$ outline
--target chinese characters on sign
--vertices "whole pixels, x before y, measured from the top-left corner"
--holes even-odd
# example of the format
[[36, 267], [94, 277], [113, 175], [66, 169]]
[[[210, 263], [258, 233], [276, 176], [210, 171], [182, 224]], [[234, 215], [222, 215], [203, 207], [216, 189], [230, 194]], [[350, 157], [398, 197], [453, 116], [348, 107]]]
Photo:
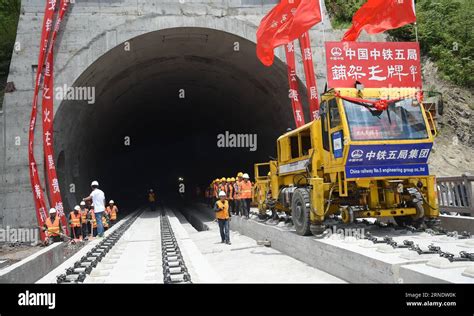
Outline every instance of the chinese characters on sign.
[[417, 144], [398, 144], [376, 145], [354, 145], [350, 146], [347, 160], [346, 171], [347, 178], [353, 178], [373, 176], [400, 176], [423, 175], [428, 175], [428, 170], [427, 161], [432, 147], [432, 143], [421, 143]]
[[420, 55], [418, 43], [412, 42], [385, 42], [381, 43], [371, 42], [326, 42], [326, 51], [327, 73], [328, 86], [332, 88], [351, 88], [355, 86], [355, 82], [358, 81], [368, 88], [395, 87], [399, 87], [422, 88]]

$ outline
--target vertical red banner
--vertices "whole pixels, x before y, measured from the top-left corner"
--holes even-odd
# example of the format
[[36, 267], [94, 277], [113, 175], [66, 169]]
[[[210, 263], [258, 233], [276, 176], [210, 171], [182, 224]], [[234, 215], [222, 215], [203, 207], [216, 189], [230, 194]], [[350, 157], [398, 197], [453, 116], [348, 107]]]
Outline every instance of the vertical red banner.
[[61, 22], [67, 9], [68, 4], [68, 0], [61, 0], [59, 10], [46, 59], [44, 74], [43, 88], [42, 105], [43, 142], [44, 155], [44, 159], [47, 183], [50, 201], [50, 205], [57, 210], [57, 214], [60, 218], [64, 233], [68, 231], [67, 223], [60, 191], [54, 160], [54, 150], [53, 146], [54, 142], [53, 138], [54, 96], [54, 47]]
[[[41, 78], [44, 70], [44, 76], [42, 102], [43, 138], [46, 176], [50, 185], [51, 199], [51, 206], [58, 208], [58, 214], [61, 218], [61, 223], [63, 227], [63, 231], [67, 233], [67, 221], [65, 217], [61, 199], [59, 189], [52, 189], [57, 183], [57, 179], [54, 162], [50, 157], [54, 157], [54, 153], [52, 144], [53, 134], [53, 66], [53, 46], [58, 33], [60, 24], [69, 4], [68, 0], [61, 0], [60, 9], [54, 30], [53, 29], [53, 24], [56, 5], [56, 0], [50, 0], [46, 2], [41, 33], [40, 50], [38, 60], [38, 66], [36, 75], [29, 129], [29, 145], [28, 149], [30, 178], [35, 205], [38, 225], [40, 228], [40, 236], [43, 241], [46, 236], [41, 228], [48, 217], [46, 203], [38, 172], [38, 168], [34, 154], [34, 133], [36, 125], [37, 112], [38, 108], [38, 100]], [[52, 146], [46, 146], [48, 142]]]
[[[34, 155], [34, 133], [36, 125], [37, 110], [39, 89], [45, 58], [45, 54], [49, 43], [49, 36], [52, 29], [53, 17], [56, 5], [55, 1], [51, 2], [46, 1], [46, 3], [41, 34], [40, 48], [37, 71], [35, 81], [34, 93], [29, 128], [29, 145], [28, 149], [29, 163], [30, 178], [35, 205], [38, 225], [39, 227], [43, 226], [47, 216], [46, 204], [42, 187], [40, 181], [36, 161]], [[40, 230], [40, 236], [43, 241], [45, 238], [45, 234], [41, 228]]]
[[297, 128], [305, 124], [304, 115], [302, 105], [299, 97], [298, 88], [298, 83], [296, 73], [295, 61], [294, 42], [289, 42], [285, 47], [285, 51], [288, 70], [289, 90], [289, 97], [291, 101], [295, 123]]
[[314, 67], [312, 55], [312, 49], [311, 49], [309, 33], [305, 32], [299, 39], [300, 47], [302, 56], [305, 75], [307, 92], [308, 99], [310, 108], [311, 120], [319, 119], [319, 99], [316, 80], [314, 71]]

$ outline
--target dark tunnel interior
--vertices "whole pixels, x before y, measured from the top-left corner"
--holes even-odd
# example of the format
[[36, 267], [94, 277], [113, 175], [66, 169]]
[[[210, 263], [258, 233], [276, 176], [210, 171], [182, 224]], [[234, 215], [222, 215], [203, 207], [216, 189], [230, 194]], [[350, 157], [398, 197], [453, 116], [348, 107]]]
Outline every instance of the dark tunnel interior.
[[[197, 186], [202, 189], [216, 177], [233, 177], [239, 171], [247, 172], [253, 178], [253, 163], [267, 161], [276, 154], [276, 138], [294, 125], [288, 93], [288, 86], [286, 65], [277, 59], [272, 67], [264, 67], [255, 56], [255, 43], [235, 35], [216, 30], [200, 28], [175, 28], [148, 33], [121, 44], [109, 51], [94, 62], [74, 83], [74, 87], [95, 87], [95, 103], [91, 104], [84, 100], [63, 100], [55, 116], [55, 149], [58, 156], [58, 169], [63, 197], [66, 207], [72, 207], [89, 193], [91, 180], [98, 180], [108, 199], [114, 199], [120, 205], [131, 208], [145, 203], [147, 190], [152, 187], [159, 196], [177, 194], [179, 176], [184, 178], [187, 198], [193, 196]], [[257, 146], [254, 152], [247, 147], [236, 148], [218, 147], [217, 136], [227, 131], [232, 134], [257, 134]]]

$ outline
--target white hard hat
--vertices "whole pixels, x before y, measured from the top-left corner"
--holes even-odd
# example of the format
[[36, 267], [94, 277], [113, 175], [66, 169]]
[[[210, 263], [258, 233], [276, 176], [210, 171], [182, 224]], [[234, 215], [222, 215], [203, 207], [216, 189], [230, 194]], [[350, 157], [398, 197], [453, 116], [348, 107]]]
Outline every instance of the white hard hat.
[[249, 175], [246, 173], [244, 173], [242, 177], [245, 179], [249, 179]]
[[74, 208], [74, 210], [79, 211], [81, 210], [80, 206], [76, 205]]
[[98, 181], [92, 181], [91, 186], [99, 186], [99, 185]]
[[81, 206], [85, 206], [86, 205], [85, 201], [81, 201], [80, 204]]
[[54, 208], [50, 208], [49, 213], [50, 214], [55, 214], [56, 213], [56, 209]]
[[110, 199], [109, 204], [114, 204], [114, 202], [115, 201], [111, 200]]
[[226, 196], [226, 193], [224, 191], [220, 191], [218, 195], [220, 196], [218, 197], [222, 196]]
[[94, 206], [93, 202], [90, 206], [90, 207], [94, 207]]

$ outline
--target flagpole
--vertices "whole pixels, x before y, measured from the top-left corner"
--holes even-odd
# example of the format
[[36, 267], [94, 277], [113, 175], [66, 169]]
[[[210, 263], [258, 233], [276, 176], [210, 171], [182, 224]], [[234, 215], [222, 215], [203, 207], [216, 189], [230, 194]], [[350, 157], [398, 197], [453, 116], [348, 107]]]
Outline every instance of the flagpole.
[[[417, 23], [415, 20], [414, 24], [414, 28], [415, 32], [416, 42], [418, 42], [418, 30]], [[416, 7], [415, 0], [412, 0], [413, 11], [415, 15], [416, 18]]]
[[416, 42], [418, 42], [418, 29], [417, 24], [415, 21], [414, 26], [415, 34]]

